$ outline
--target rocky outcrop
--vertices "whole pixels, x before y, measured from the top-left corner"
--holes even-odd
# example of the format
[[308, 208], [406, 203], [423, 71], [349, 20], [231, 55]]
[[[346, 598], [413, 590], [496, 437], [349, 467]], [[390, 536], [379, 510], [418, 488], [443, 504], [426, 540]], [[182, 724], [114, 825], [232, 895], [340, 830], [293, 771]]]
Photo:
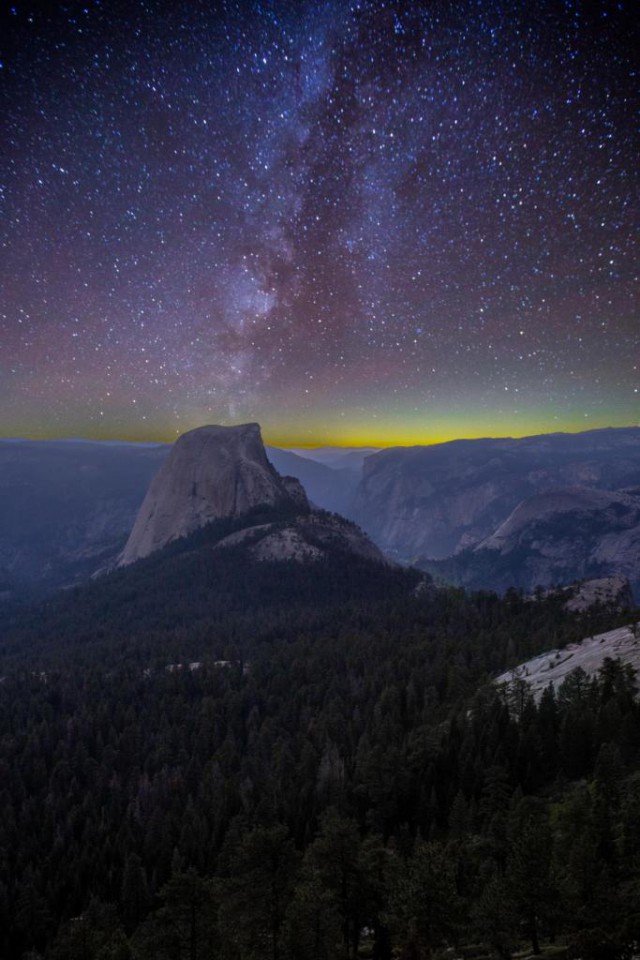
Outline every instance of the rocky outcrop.
[[290, 478], [285, 481], [276, 471], [267, 458], [258, 424], [253, 423], [233, 427], [205, 426], [186, 433], [177, 440], [169, 456], [151, 483], [119, 562], [120, 566], [129, 564], [152, 553], [171, 541], [189, 534], [208, 523], [219, 518], [240, 516], [257, 506], [291, 504], [300, 509], [307, 506], [305, 493], [299, 482]]
[[602, 667], [606, 658], [617, 659], [624, 665], [628, 665], [637, 673], [640, 669], [640, 624], [633, 624], [584, 639], [580, 643], [570, 644], [566, 648], [550, 650], [500, 675], [496, 680], [495, 684], [511, 684], [515, 681], [525, 681], [530, 688], [535, 699], [539, 700], [545, 688], [551, 684], [556, 690], [573, 670], [580, 668], [589, 676], [595, 676]]
[[629, 581], [625, 577], [617, 576], [607, 577], [585, 580], [559, 587], [553, 587], [529, 596], [529, 600], [545, 599], [551, 597], [559, 597], [565, 600], [564, 607], [573, 612], [583, 612], [596, 605], [606, 606], [617, 611], [632, 610], [634, 606], [634, 600]]
[[338, 551], [382, 563], [388, 563], [382, 553], [357, 526], [341, 517], [323, 512], [302, 515], [286, 523], [261, 524], [237, 531], [217, 543], [215, 550], [243, 546], [254, 559], [269, 561], [294, 560], [300, 562], [311, 562], [325, 558]]
[[494, 533], [520, 503], [532, 496], [572, 486], [610, 490], [640, 484], [640, 428], [625, 428], [593, 431], [575, 435], [560, 434], [514, 439], [487, 439], [458, 441], [426, 447], [392, 448], [365, 458], [363, 478], [355, 495], [353, 517], [385, 551], [410, 561], [421, 555], [433, 559], [445, 558], [475, 546]]
[[309, 505], [308, 499], [304, 488], [300, 481], [295, 477], [291, 476], [282, 476], [281, 479], [284, 487], [288, 495], [297, 505], [303, 509], [308, 509]]
[[634, 605], [634, 600], [629, 581], [625, 577], [615, 576], [588, 580], [578, 584], [573, 590], [566, 588], [571, 594], [566, 604], [567, 609], [574, 612], [583, 612], [595, 605], [601, 605], [610, 607], [619, 611], [632, 609]]

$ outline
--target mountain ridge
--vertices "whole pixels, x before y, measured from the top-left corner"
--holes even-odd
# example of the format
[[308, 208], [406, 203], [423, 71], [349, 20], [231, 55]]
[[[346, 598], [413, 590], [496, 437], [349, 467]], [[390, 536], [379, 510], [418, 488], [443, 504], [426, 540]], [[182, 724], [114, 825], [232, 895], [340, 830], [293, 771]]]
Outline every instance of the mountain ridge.
[[365, 459], [362, 480], [355, 495], [353, 517], [384, 550], [406, 561], [423, 556], [435, 561], [451, 557], [476, 546], [492, 535], [521, 502], [532, 496], [571, 486], [613, 490], [640, 484], [640, 428], [632, 427], [590, 431], [580, 434], [551, 434], [517, 439], [459, 440], [436, 446], [388, 449]]

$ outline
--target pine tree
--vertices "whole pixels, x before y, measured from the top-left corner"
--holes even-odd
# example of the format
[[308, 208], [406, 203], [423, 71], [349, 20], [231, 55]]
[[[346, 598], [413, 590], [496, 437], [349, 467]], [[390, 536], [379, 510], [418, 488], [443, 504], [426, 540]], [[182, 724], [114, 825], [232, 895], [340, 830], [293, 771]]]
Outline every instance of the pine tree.
[[402, 956], [416, 960], [427, 958], [443, 943], [454, 938], [462, 914], [462, 904], [456, 889], [454, 864], [440, 845], [419, 841], [407, 863], [397, 862], [391, 883], [387, 919], [395, 944], [400, 948]]
[[552, 839], [547, 812], [538, 804], [527, 798], [521, 802], [512, 815], [510, 827], [510, 849], [507, 863], [506, 880], [517, 912], [526, 926], [534, 954], [540, 954], [540, 928], [552, 914], [557, 902], [551, 871]]
[[151, 903], [151, 899], [148, 888], [146, 874], [138, 854], [132, 853], [127, 859], [122, 881], [121, 896], [121, 911], [126, 932], [131, 933], [145, 917], [149, 910]]
[[285, 827], [279, 826], [270, 828], [259, 827], [241, 839], [231, 858], [231, 875], [223, 884], [220, 911], [220, 931], [223, 941], [233, 946], [245, 960], [279, 960], [283, 952], [283, 928], [286, 911], [295, 877], [296, 857], [293, 844]]

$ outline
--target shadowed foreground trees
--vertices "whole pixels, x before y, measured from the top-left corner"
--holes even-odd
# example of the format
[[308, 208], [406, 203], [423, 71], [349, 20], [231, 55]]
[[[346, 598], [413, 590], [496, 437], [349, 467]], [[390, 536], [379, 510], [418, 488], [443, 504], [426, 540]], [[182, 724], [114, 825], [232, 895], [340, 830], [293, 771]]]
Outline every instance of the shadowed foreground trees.
[[454, 863], [441, 845], [418, 840], [408, 860], [394, 859], [388, 899], [387, 921], [392, 932], [393, 940], [398, 946], [403, 960], [426, 960], [442, 943], [455, 943], [463, 920], [463, 905], [456, 889]]
[[537, 602], [416, 586], [415, 575], [345, 558], [307, 568], [259, 564], [229, 550], [223, 564], [204, 530], [195, 540], [24, 616], [3, 639], [0, 692], [0, 957], [109, 960], [352, 960], [356, 957], [423, 959], [448, 946], [479, 944], [504, 958], [524, 943], [534, 950], [551, 940], [597, 954], [599, 946], [621, 957], [639, 928], [640, 850], [640, 714], [633, 676], [611, 660], [596, 679], [577, 674], [534, 704], [526, 689], [498, 690], [487, 681], [511, 663], [593, 632], [594, 621], [569, 615], [554, 600]]

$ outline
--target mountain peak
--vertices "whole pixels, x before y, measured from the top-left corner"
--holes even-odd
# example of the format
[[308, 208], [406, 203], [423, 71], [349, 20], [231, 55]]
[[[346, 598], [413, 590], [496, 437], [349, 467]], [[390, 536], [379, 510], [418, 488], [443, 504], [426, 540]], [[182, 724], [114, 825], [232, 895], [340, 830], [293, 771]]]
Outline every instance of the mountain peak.
[[129, 564], [159, 549], [169, 542], [192, 532], [215, 519], [241, 515], [258, 506], [295, 503], [298, 508], [309, 507], [302, 488], [293, 490], [268, 461], [258, 423], [248, 423], [235, 426], [205, 425], [188, 432], [179, 437], [166, 460], [152, 481], [119, 562], [120, 566]]

